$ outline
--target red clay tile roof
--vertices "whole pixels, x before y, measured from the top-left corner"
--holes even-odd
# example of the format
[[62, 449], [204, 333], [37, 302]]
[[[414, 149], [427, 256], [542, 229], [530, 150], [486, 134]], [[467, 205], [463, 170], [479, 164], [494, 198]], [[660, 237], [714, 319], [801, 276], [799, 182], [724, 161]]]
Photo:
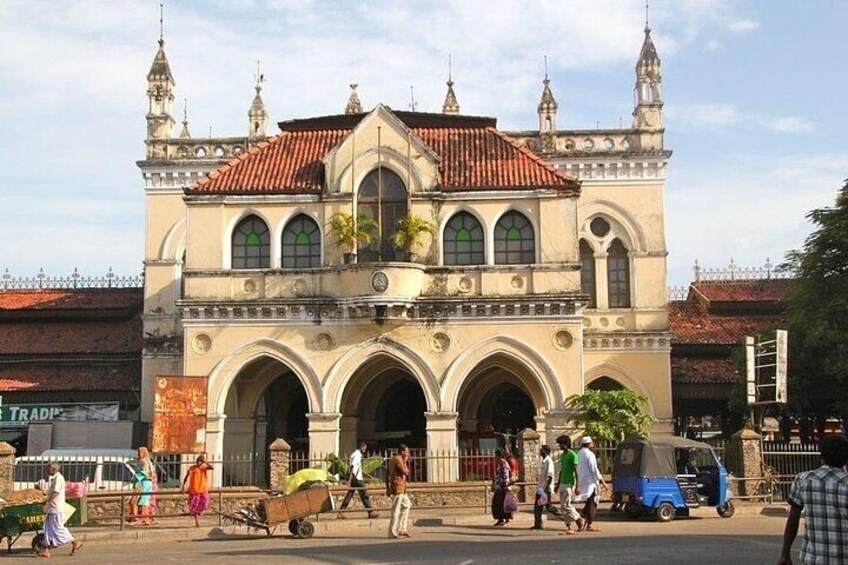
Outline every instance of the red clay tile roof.
[[122, 391], [139, 390], [141, 382], [141, 359], [121, 362], [73, 364], [39, 363], [13, 364], [0, 364], [0, 392], [47, 391]]
[[[435, 127], [425, 127], [426, 120], [418, 117], [411, 131], [440, 157], [441, 189], [445, 191], [508, 189], [557, 189], [568, 195], [579, 195], [579, 184], [575, 179], [556, 170], [530, 151], [493, 127], [470, 122], [456, 121], [457, 127], [446, 127], [447, 122], [432, 119]], [[324, 172], [322, 159], [351, 132], [351, 117], [327, 118], [322, 121], [306, 121], [313, 129], [289, 128], [268, 141], [251, 148], [185, 191], [190, 194], [241, 193], [319, 193], [323, 190]]]
[[730, 383], [734, 383], [742, 379], [742, 375], [737, 371], [732, 361], [728, 359], [712, 359], [672, 357], [671, 364], [672, 382], [680, 384]]
[[722, 344], [733, 345], [740, 344], [744, 337], [757, 334], [784, 321], [784, 317], [770, 312], [766, 315], [744, 314], [719, 314], [707, 312], [700, 304], [688, 301], [671, 301], [669, 305], [669, 322], [670, 330], [673, 335], [673, 343], [680, 344], [684, 343], [697, 344]]
[[142, 322], [138, 316], [128, 319], [80, 321], [64, 320], [51, 320], [18, 322], [0, 321], [0, 355], [34, 355], [57, 354], [115, 354], [142, 353]]
[[36, 310], [66, 310], [119, 309], [136, 308], [141, 309], [143, 302], [143, 289], [132, 289], [86, 289], [52, 290], [14, 290], [0, 291], [0, 312], [7, 311]]
[[690, 293], [694, 292], [710, 302], [777, 302], [783, 299], [791, 284], [792, 279], [761, 279], [757, 280], [694, 282], [690, 288]]

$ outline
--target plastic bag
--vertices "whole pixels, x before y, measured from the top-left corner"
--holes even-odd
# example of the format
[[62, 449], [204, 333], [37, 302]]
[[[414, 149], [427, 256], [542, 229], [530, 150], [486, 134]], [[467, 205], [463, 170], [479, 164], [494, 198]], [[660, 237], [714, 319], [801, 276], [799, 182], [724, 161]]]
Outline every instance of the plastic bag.
[[549, 500], [547, 494], [548, 493], [543, 492], [538, 495], [538, 497], [536, 501], [536, 505], [541, 506], [545, 506], [548, 504]]
[[514, 493], [510, 491], [507, 491], [504, 498], [504, 513], [510, 513], [517, 512], [518, 508], [517, 500]]

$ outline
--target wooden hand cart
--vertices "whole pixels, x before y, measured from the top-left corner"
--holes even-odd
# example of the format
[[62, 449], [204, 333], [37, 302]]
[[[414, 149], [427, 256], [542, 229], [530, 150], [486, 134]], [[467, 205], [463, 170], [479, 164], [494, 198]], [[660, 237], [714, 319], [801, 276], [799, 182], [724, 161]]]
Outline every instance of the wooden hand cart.
[[223, 517], [232, 522], [244, 524], [255, 529], [264, 530], [268, 536], [273, 535], [277, 527], [284, 522], [288, 522], [288, 528], [291, 534], [300, 538], [310, 538], [314, 533], [314, 525], [307, 519], [309, 516], [334, 511], [334, 502], [327, 485], [314, 487], [288, 495], [275, 496], [260, 500], [255, 508], [247, 508], [235, 513], [225, 513]]
[[39, 550], [43, 539], [42, 531], [44, 520], [43, 503], [34, 503], [6, 506], [0, 509], [0, 542], [6, 537], [8, 553], [12, 551], [13, 546], [24, 532], [37, 532], [32, 541], [33, 550]]

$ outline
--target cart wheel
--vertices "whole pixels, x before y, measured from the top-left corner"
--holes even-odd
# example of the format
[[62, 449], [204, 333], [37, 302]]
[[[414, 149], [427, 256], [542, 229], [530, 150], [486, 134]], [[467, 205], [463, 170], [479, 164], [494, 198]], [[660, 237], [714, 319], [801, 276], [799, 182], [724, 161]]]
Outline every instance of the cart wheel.
[[33, 551], [37, 552], [42, 550], [44, 543], [44, 534], [38, 532], [33, 538], [31, 544]]
[[307, 539], [312, 537], [314, 533], [314, 526], [311, 522], [307, 521], [302, 521], [297, 528], [297, 533], [298, 537], [302, 538]]
[[637, 518], [642, 515], [643, 509], [641, 504], [633, 503], [629, 503], [625, 505], [624, 510], [627, 516], [631, 518]]
[[717, 512], [720, 517], [725, 518], [729, 518], [733, 516], [735, 512], [735, 508], [731, 501], [727, 501], [724, 505], [717, 507]]
[[298, 534], [298, 528], [300, 521], [301, 520], [293, 519], [289, 521], [288, 526], [289, 531], [292, 535], [297, 536]]
[[656, 511], [657, 519], [661, 522], [670, 522], [675, 518], [676, 512], [674, 505], [668, 502], [662, 502], [658, 507]]

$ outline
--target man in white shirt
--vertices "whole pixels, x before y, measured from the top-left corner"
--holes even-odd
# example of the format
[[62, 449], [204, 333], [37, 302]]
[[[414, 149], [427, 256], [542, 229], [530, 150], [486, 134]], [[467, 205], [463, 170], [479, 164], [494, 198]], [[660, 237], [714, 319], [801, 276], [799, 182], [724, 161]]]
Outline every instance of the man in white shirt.
[[534, 530], [539, 530], [543, 529], [542, 522], [542, 515], [546, 507], [551, 506], [551, 487], [554, 477], [554, 463], [551, 457], [551, 448], [547, 445], [542, 445], [539, 454], [541, 459], [537, 484], [534, 502], [534, 524], [531, 529]]
[[44, 526], [44, 545], [37, 553], [43, 557], [50, 557], [50, 549], [70, 543], [72, 544], [71, 556], [75, 554], [82, 546], [82, 542], [76, 541], [64, 525], [65, 489], [65, 479], [61, 473], [59, 463], [49, 463], [48, 472], [50, 477], [47, 492], [48, 500], [42, 508], [46, 515]]
[[594, 445], [591, 437], [586, 436], [581, 439], [582, 447], [578, 453], [577, 486], [577, 491], [580, 497], [586, 500], [582, 513], [586, 531], [601, 531], [598, 527], [593, 524], [600, 495], [600, 487], [606, 484], [598, 468], [596, 456], [591, 449]]
[[[362, 465], [363, 457], [367, 450], [367, 446], [366, 442], [360, 442], [358, 449], [351, 454], [349, 461], [349, 470], [348, 483], [351, 488], [347, 492], [341, 506], [340, 510], [345, 510], [348, 506], [353, 498], [354, 494], [358, 492], [364, 506], [368, 511], [368, 518], [376, 518], [380, 515], [371, 509], [370, 497], [365, 489], [364, 476]], [[346, 517], [343, 512], [339, 512], [338, 517], [342, 519]]]

